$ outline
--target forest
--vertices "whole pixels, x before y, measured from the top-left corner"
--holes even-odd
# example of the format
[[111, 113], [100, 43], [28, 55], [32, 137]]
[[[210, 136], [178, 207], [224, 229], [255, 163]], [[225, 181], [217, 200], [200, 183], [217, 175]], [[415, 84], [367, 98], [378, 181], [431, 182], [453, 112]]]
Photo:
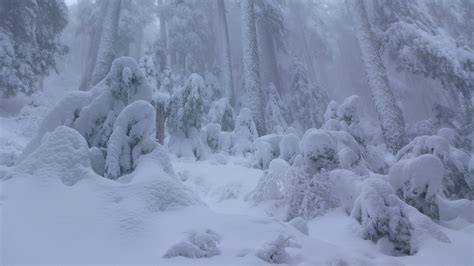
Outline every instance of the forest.
[[258, 265], [474, 265], [474, 0], [0, 0], [0, 265]]

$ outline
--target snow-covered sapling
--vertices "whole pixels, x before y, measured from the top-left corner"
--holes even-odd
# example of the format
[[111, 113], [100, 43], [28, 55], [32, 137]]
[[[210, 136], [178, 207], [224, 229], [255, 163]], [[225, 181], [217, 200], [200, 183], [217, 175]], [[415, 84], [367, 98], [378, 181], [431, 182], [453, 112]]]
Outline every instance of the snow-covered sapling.
[[245, 155], [246, 153], [253, 152], [255, 149], [253, 142], [257, 139], [258, 135], [255, 122], [254, 121], [250, 109], [242, 108], [240, 112], [235, 121], [235, 126], [234, 130], [232, 134], [233, 152], [237, 155]]
[[155, 109], [148, 103], [144, 101], [136, 101], [125, 108], [118, 116], [113, 128], [113, 132], [108, 142], [107, 156], [105, 162], [105, 174], [107, 178], [116, 179], [124, 174], [130, 173], [135, 167], [138, 159], [141, 155], [149, 153], [156, 147], [155, 136]]
[[410, 255], [416, 252], [412, 249], [411, 240], [412, 235], [411, 226], [406, 214], [404, 212], [399, 200], [394, 191], [388, 182], [379, 178], [368, 178], [361, 185], [361, 192], [355, 201], [354, 206], [351, 212], [351, 216], [361, 224], [363, 232], [363, 238], [372, 240], [374, 242], [382, 241], [382, 243], [391, 244], [391, 254], [396, 256], [401, 255]]
[[294, 134], [288, 134], [284, 136], [283, 136], [279, 144], [280, 152], [280, 158], [281, 158], [291, 164], [293, 163], [296, 156], [300, 153], [299, 144], [299, 138]]
[[441, 189], [442, 180], [444, 173], [444, 168], [442, 163], [437, 156], [426, 154], [415, 158], [402, 160], [396, 163], [390, 170], [389, 177], [390, 183], [395, 190], [398, 196], [410, 205], [416, 208], [422, 213], [436, 220], [439, 220], [439, 214], [437, 194]]

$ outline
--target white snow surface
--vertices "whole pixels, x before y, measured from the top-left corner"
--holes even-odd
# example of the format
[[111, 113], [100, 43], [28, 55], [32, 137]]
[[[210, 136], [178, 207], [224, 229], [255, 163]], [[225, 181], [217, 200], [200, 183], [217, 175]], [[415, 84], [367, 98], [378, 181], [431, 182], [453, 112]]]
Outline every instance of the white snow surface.
[[[346, 205], [332, 210], [307, 222], [308, 234], [303, 233], [291, 223], [285, 223], [265, 213], [265, 204], [255, 206], [244, 199], [257, 185], [265, 171], [252, 167], [253, 159], [217, 154], [199, 162], [189, 158], [172, 158], [170, 162], [162, 149], [141, 157], [133, 176], [124, 176], [117, 182], [98, 176], [92, 169], [87, 143], [79, 133], [69, 127], [61, 127], [45, 134], [37, 149], [20, 163], [12, 166], [0, 164], [0, 265], [18, 264], [39, 265], [67, 264], [82, 265], [88, 264], [157, 265], [267, 265], [261, 257], [283, 247], [284, 263], [294, 265], [474, 265], [474, 226], [462, 217], [433, 226], [423, 215], [416, 216], [413, 208], [405, 210], [412, 217], [420, 217], [411, 221], [414, 228], [428, 232], [416, 239], [419, 249], [414, 256], [394, 257], [382, 254], [373, 242], [361, 239], [361, 225], [348, 215]], [[20, 153], [29, 138], [17, 133], [21, 123], [13, 118], [2, 118], [0, 125], [2, 143], [11, 143]], [[164, 257], [168, 250], [183, 240], [210, 252], [211, 256], [193, 259], [180, 256], [169, 258]], [[331, 177], [344, 187], [340, 194], [350, 197], [357, 192], [356, 176], [345, 170], [339, 170]], [[280, 172], [284, 162], [270, 166], [270, 170]], [[441, 234], [436, 240], [437, 229], [445, 234], [450, 240], [444, 242]]]

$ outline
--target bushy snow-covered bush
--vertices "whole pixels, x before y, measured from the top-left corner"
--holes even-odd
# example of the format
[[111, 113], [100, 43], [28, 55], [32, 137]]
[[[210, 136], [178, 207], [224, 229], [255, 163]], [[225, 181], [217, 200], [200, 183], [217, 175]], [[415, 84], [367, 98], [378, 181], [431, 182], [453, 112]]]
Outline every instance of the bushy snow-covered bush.
[[286, 250], [286, 248], [293, 247], [300, 247], [292, 238], [291, 236], [287, 237], [283, 236], [284, 235], [279, 235], [276, 239], [270, 242], [264, 244], [263, 247], [258, 250], [256, 254], [259, 258], [270, 264], [280, 264], [289, 263], [290, 258], [290, 254]]
[[202, 136], [204, 141], [210, 149], [213, 152], [217, 152], [219, 148], [219, 141], [221, 130], [221, 125], [216, 123], [211, 123], [204, 126], [201, 131]]
[[232, 133], [230, 132], [221, 132], [219, 136], [218, 145], [218, 150], [227, 154], [229, 154], [231, 151], [233, 145], [232, 142]]
[[124, 108], [117, 118], [113, 127], [113, 132], [110, 137], [107, 146], [107, 155], [105, 161], [105, 174], [107, 178], [116, 179], [122, 175], [129, 173], [135, 169], [138, 158], [142, 155], [149, 153], [156, 147], [155, 136], [155, 109], [148, 103], [144, 101], [137, 101]]
[[255, 149], [253, 142], [258, 138], [258, 133], [256, 129], [256, 125], [252, 117], [252, 114], [249, 108], [242, 108], [239, 114], [236, 119], [235, 124], [234, 130], [232, 134], [232, 140], [233, 146], [232, 150], [234, 154], [239, 155], [244, 155], [247, 153], [253, 152]]
[[338, 167], [339, 162], [336, 143], [330, 135], [325, 132], [321, 130], [314, 130], [308, 132], [303, 138], [301, 145], [301, 149], [303, 154], [305, 165], [305, 171], [311, 176], [317, 173], [328, 171], [332, 170]]
[[187, 238], [181, 242], [174, 245], [164, 254], [163, 258], [169, 258], [176, 257], [180, 256], [192, 259], [201, 258], [207, 258], [215, 256], [221, 254], [221, 252], [217, 245], [219, 244], [221, 237], [216, 233], [209, 229], [202, 232], [198, 231], [193, 231], [189, 233]]
[[254, 145], [256, 149], [255, 154], [255, 166], [261, 169], [267, 169], [270, 163], [270, 162], [273, 158], [273, 154], [271, 145], [269, 143], [262, 141], [256, 141]]
[[464, 152], [449, 145], [449, 142], [444, 137], [438, 136], [421, 136], [414, 139], [397, 153], [396, 158], [397, 161], [404, 159], [416, 158], [424, 154], [431, 154], [437, 156], [442, 161], [445, 170], [442, 182], [442, 189], [445, 196], [451, 199], [460, 199], [458, 198], [474, 199], [474, 191], [471, 186], [469, 168], [469, 164], [470, 156]]
[[297, 135], [293, 134], [288, 134], [283, 136], [279, 144], [280, 154], [280, 158], [281, 158], [286, 161], [290, 164], [292, 164], [297, 155], [300, 153], [299, 145], [299, 141], [300, 141]]
[[270, 162], [268, 170], [264, 172], [266, 173], [259, 180], [258, 184], [254, 190], [250, 192], [247, 198], [252, 204], [257, 205], [263, 201], [272, 200], [284, 200], [287, 195], [287, 191], [289, 187], [289, 183], [287, 178], [286, 173], [290, 166], [287, 162], [281, 159], [275, 159]]
[[290, 262], [290, 255], [286, 249], [289, 248], [301, 248], [301, 246], [294, 240], [292, 236], [287, 237], [280, 235], [274, 240], [264, 244], [263, 247], [258, 250], [256, 256], [270, 264], [281, 264]]
[[292, 167], [287, 172], [287, 178], [290, 178], [290, 184], [287, 192], [286, 205], [286, 213], [285, 220], [288, 221], [298, 217], [309, 219], [322, 215], [331, 208], [337, 207], [337, 200], [331, 193], [331, 185], [328, 172], [327, 172], [310, 175], [301, 168], [299, 167]]
[[390, 183], [395, 190], [398, 196], [410, 205], [414, 207], [424, 214], [436, 220], [440, 219], [439, 218], [438, 200], [437, 195], [441, 190], [442, 179], [444, 174], [444, 168], [442, 163], [437, 156], [426, 154], [415, 158], [402, 160], [396, 163], [390, 170], [389, 177]]
[[265, 110], [265, 125], [267, 133], [276, 133], [281, 134], [288, 126], [288, 121], [287, 117], [289, 113], [286, 104], [284, 103], [274, 85], [271, 82], [265, 89], [267, 100], [267, 104]]
[[227, 98], [222, 98], [211, 103], [210, 109], [208, 113], [207, 118], [208, 123], [217, 123], [221, 125], [222, 131], [231, 132], [234, 128], [235, 121], [235, 117], [234, 110], [230, 104]]
[[411, 243], [412, 231], [410, 223], [395, 193], [389, 183], [383, 179], [375, 178], [368, 178], [361, 185], [361, 192], [355, 202], [354, 207], [351, 212], [351, 216], [355, 219], [362, 225], [363, 235], [364, 239], [369, 239], [375, 242], [381, 241], [383, 245], [391, 244], [391, 255], [410, 255], [417, 251], [412, 249]]

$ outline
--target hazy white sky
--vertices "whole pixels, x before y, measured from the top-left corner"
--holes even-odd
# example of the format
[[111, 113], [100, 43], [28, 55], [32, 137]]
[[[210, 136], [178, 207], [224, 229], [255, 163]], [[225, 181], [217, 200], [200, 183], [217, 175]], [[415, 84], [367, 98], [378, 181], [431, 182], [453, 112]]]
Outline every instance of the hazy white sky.
[[77, 1], [78, 0], [65, 0], [65, 2], [69, 5], [75, 4]]

